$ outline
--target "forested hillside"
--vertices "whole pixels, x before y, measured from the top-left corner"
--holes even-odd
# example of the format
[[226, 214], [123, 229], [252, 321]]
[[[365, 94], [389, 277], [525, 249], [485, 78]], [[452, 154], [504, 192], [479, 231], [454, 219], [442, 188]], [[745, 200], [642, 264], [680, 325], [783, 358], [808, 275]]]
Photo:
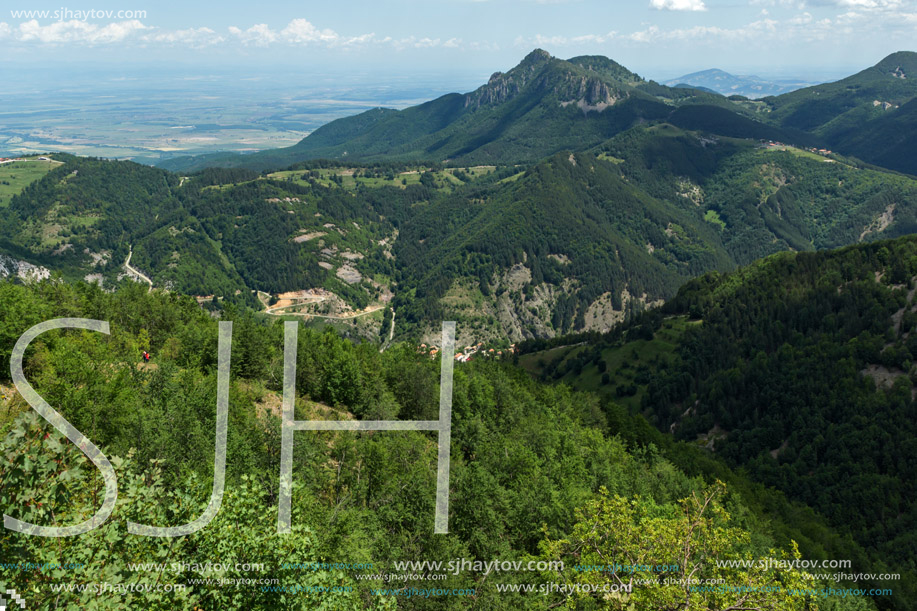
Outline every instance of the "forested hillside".
[[280, 167], [311, 159], [326, 158], [365, 161], [425, 159], [462, 164], [531, 163], [562, 150], [583, 151], [634, 126], [666, 122], [688, 130], [699, 130], [728, 137], [772, 140], [797, 146], [833, 149], [894, 170], [916, 174], [914, 100], [916, 96], [917, 53], [896, 52], [871, 67], [845, 79], [758, 100], [724, 96], [700, 88], [670, 87], [646, 80], [606, 57], [586, 56], [560, 60], [537, 48], [507, 73], [496, 72], [486, 85], [466, 94], [453, 93], [405, 110], [376, 109], [332, 122], [320, 128], [294, 146], [246, 155], [216, 154], [163, 160], [162, 167], [189, 172], [212, 166], [264, 169]]
[[846, 157], [663, 124], [632, 128], [584, 153], [563, 152], [532, 165], [449, 167], [395, 162], [359, 166], [331, 161], [303, 163], [289, 170], [261, 173], [240, 169], [210, 169], [187, 177], [131, 163], [59, 156], [63, 163], [25, 187], [0, 213], [1, 247], [14, 268], [21, 261], [114, 288], [124, 276], [151, 282], [153, 286], [195, 295], [218, 309], [223, 302], [336, 321], [369, 338], [380, 335], [388, 307], [400, 313], [394, 333], [428, 342], [436, 341], [437, 321], [449, 318], [463, 322], [460, 344], [488, 341], [510, 342], [586, 330], [604, 331], [631, 314], [670, 298], [683, 282], [709, 270], [724, 270], [782, 250], [814, 250], [905, 234], [917, 228], [917, 181]]
[[320, 128], [292, 147], [244, 155], [206, 155], [165, 160], [159, 165], [172, 170], [191, 171], [211, 166], [244, 167], [260, 170], [318, 158], [344, 159], [362, 162], [382, 160], [433, 160], [463, 164], [495, 164], [530, 163], [562, 150], [585, 150], [637, 124], [667, 120], [693, 130], [718, 125], [728, 130], [727, 136], [769, 138], [802, 144], [817, 143], [818, 139], [804, 132], [758, 121], [755, 112], [720, 95], [695, 89], [676, 89], [649, 82], [606, 57], [585, 56], [562, 60], [536, 48], [507, 73], [495, 72], [486, 84], [468, 94], [450, 94], [404, 110], [373, 109], [356, 116], [339, 119]]
[[[751, 477], [813, 507], [835, 527], [868, 550], [873, 566], [913, 568], [917, 486], [908, 459], [915, 449], [914, 418], [917, 370], [914, 366], [917, 316], [917, 237], [904, 238], [819, 253], [778, 254], [729, 274], [709, 274], [686, 284], [666, 306], [609, 335], [593, 337], [585, 347], [555, 349], [521, 357], [531, 370], [622, 400], [676, 438], [701, 444], [732, 467], [741, 467]], [[550, 347], [534, 342], [520, 347], [525, 352]], [[900, 586], [914, 582], [913, 573]]]
[[917, 181], [840, 155], [829, 155], [783, 144], [765, 144], [714, 135], [708, 132], [691, 133], [663, 123], [658, 126], [630, 130], [599, 147], [600, 153], [620, 159], [622, 175], [659, 199], [682, 203], [702, 214], [703, 218], [721, 228], [724, 245], [732, 258], [740, 265], [776, 252], [833, 248], [879, 237], [894, 237], [913, 233], [917, 227]]
[[[418, 288], [412, 294], [396, 296], [395, 303], [408, 322], [423, 323], [430, 320], [459, 318], [477, 327], [495, 323], [515, 340], [533, 334], [550, 335], [575, 329], [605, 327], [624, 316], [625, 310], [643, 307], [670, 295], [684, 280], [710, 269], [727, 269], [732, 263], [724, 252], [718, 229], [692, 210], [683, 210], [677, 202], [655, 199], [626, 181], [615, 163], [588, 155], [563, 153], [531, 168], [515, 180], [488, 191], [417, 208], [411, 220], [405, 224], [395, 250], [405, 285]], [[494, 303], [488, 307], [475, 307], [475, 303]]]
[[[317, 288], [330, 290], [356, 308], [364, 308], [387, 288], [374, 280], [374, 264], [384, 261], [381, 242], [392, 235], [394, 227], [365, 199], [314, 179], [310, 181], [264, 178], [251, 171], [213, 170], [188, 178], [129, 162], [116, 162], [57, 155], [66, 162], [13, 197], [9, 207], [0, 214], [0, 231], [8, 251], [71, 277], [88, 279], [110, 287], [126, 274], [124, 265], [129, 253], [131, 266], [148, 276], [154, 285], [192, 295], [211, 296], [256, 306], [253, 290], [271, 293]], [[425, 187], [418, 184], [393, 195], [388, 204], [429, 196]]]
[[[752, 601], [773, 609], [874, 609], [872, 598], [822, 596], [816, 593], [829, 584], [784, 567], [742, 569], [716, 566], [712, 559], [798, 558], [788, 537], [801, 541], [807, 559], [853, 553], [812, 515], [718, 467], [706, 466], [697, 449], [663, 443], [694, 471], [690, 477], [643, 440], [640, 423], [592, 395], [535, 383], [512, 365], [481, 362], [460, 365], [454, 375], [449, 535], [433, 535], [436, 439], [423, 432], [296, 432], [291, 535], [275, 533], [280, 441], [279, 416], [283, 326], [229, 306], [222, 314], [233, 323], [226, 493], [216, 519], [195, 534], [176, 538], [151, 538], [125, 533], [126, 520], [161, 526], [183, 524], [201, 514], [211, 491], [215, 421], [217, 323], [190, 298], [134, 285], [110, 294], [93, 285], [46, 281], [28, 287], [0, 281], [0, 349], [8, 362], [13, 343], [31, 325], [65, 315], [110, 321], [111, 336], [82, 330], [43, 333], [26, 353], [25, 374], [38, 393], [110, 457], [118, 475], [119, 497], [112, 517], [101, 527], [80, 537], [44, 538], [2, 530], [0, 576], [37, 608], [103, 608], [394, 609], [547, 608], [568, 602], [568, 608], [679, 608], [684, 602], [717, 610]], [[349, 342], [334, 335], [299, 330], [296, 419], [424, 419], [437, 412], [439, 364], [403, 345], [380, 354], [375, 344]], [[7, 381], [2, 381], [0, 499], [3, 513], [41, 525], [69, 525], [83, 520], [97, 509], [103, 483], [78, 450], [37, 417]], [[638, 557], [648, 566], [672, 562], [673, 572], [760, 591], [693, 591], [648, 568], [631, 567], [629, 577], [651, 580], [626, 595], [603, 600], [569, 590], [577, 583], [616, 583], [610, 573], [570, 571], [574, 564], [634, 564]], [[389, 584], [377, 574], [404, 574], [393, 562], [455, 560], [565, 561], [567, 570], [443, 571], [440, 581], [418, 578]], [[393, 596], [389, 587], [460, 589], [452, 596]], [[99, 594], [90, 588], [99, 583], [149, 585], [153, 590]], [[507, 585], [565, 583], [568, 591], [505, 591]], [[17, 565], [67, 562], [69, 567], [45, 571], [18, 570]], [[222, 587], [201, 579], [276, 579]], [[188, 588], [163, 594], [155, 584], [186, 584]], [[58, 583], [89, 586], [85, 591], [54, 591]], [[365, 564], [360, 570], [341, 564], [317, 567], [314, 562]], [[154, 354], [149, 364], [138, 358], [142, 349]], [[809, 545], [807, 533], [819, 533], [818, 543]], [[208, 559], [230, 568], [206, 568]], [[806, 515], [805, 525], [784, 521]], [[580, 554], [585, 544], [597, 553]], [[592, 520], [606, 525], [597, 533]]]
[[765, 100], [770, 110], [771, 119], [786, 127], [809, 131], [824, 139], [829, 145], [844, 152], [895, 170], [917, 174], [917, 148], [915, 142], [914, 100], [917, 96], [917, 52], [898, 52], [887, 57], [877, 64], [845, 79], [793, 92]]

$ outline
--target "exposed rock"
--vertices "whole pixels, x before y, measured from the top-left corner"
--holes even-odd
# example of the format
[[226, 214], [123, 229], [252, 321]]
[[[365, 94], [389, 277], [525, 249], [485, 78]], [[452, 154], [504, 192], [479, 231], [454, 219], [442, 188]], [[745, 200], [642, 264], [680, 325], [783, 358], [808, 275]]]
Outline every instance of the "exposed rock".
[[15, 259], [6, 255], [0, 254], [0, 277], [5, 278], [11, 276], [15, 276], [24, 281], [38, 281], [50, 278], [51, 272], [46, 268], [34, 265], [25, 261]]
[[889, 389], [893, 386], [895, 381], [899, 378], [906, 375], [905, 372], [898, 370], [893, 371], [881, 365], [872, 364], [861, 370], [861, 374], [872, 378], [879, 388]]
[[297, 236], [293, 238], [293, 242], [300, 243], [309, 241], [313, 239], [327, 235], [326, 232], [318, 231], [314, 231], [312, 232], [308, 232]]
[[880, 233], [889, 227], [894, 220], [894, 215], [896, 204], [893, 203], [887, 206], [883, 213], [874, 218], [871, 223], [864, 228], [859, 237], [859, 241], [862, 242], [867, 235], [871, 233]]
[[353, 267], [345, 264], [336, 271], [336, 276], [349, 284], [355, 284], [362, 281], [362, 275]]

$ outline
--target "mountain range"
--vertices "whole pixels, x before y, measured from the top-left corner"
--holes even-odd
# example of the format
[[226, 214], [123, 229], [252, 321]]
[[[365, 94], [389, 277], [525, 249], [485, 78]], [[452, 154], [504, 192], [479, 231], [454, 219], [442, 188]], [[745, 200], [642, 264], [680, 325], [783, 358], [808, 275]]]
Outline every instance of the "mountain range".
[[751, 133], [764, 137], [808, 143], [816, 141], [803, 133], [788, 133], [777, 126], [759, 124], [747, 118], [753, 115], [718, 95], [698, 90], [668, 88], [646, 80], [606, 57], [582, 56], [563, 61], [542, 50], [534, 50], [510, 71], [494, 73], [486, 84], [467, 94], [449, 94], [423, 104], [399, 111], [379, 108], [332, 122], [320, 128], [293, 147], [246, 155], [215, 155], [167, 160], [160, 164], [163, 168], [186, 171], [214, 165], [262, 169], [282, 166], [309, 159], [324, 158], [364, 162], [383, 159], [428, 160], [460, 164], [497, 164], [534, 162], [562, 149], [578, 150], [591, 147], [635, 125], [666, 120], [678, 124], [682, 119], [678, 111], [682, 106], [699, 105], [716, 114], [717, 109], [731, 109], [732, 135]]
[[814, 83], [791, 79], [769, 80], [753, 75], [735, 75], [719, 69], [708, 69], [664, 81], [662, 84], [672, 87], [692, 87], [727, 96], [739, 95], [752, 99], [778, 95], [814, 85]]
[[[862, 113], [882, 113], [868, 124], [890, 130], [905, 149], [914, 134], [905, 128], [914, 92], [914, 53], [899, 53], [848, 79], [757, 101], [735, 100], [696, 89], [667, 87], [645, 79], [607, 58], [588, 56], [562, 61], [536, 49], [517, 66], [468, 94], [451, 94], [403, 111], [379, 109], [329, 123], [293, 147], [250, 155], [176, 159], [163, 165], [188, 168], [179, 173], [132, 164], [56, 155], [59, 166], [19, 191], [0, 214], [6, 269], [30, 269], [30, 265], [112, 285], [137, 269], [155, 285], [217, 301], [238, 301], [284, 314], [319, 315], [367, 323], [371, 335], [396, 310], [398, 335], [435, 339], [435, 321], [448, 317], [465, 321], [462, 341], [485, 338], [513, 341], [585, 330], [603, 331], [637, 311], [670, 298], [685, 281], [709, 270], [727, 270], [780, 251], [824, 249], [912, 233], [917, 227], [917, 180], [842, 152], [874, 142], [874, 132], [852, 127]], [[880, 111], [876, 97], [900, 107]], [[893, 170], [911, 162], [901, 155]]]
[[[915, 433], [911, 418], [917, 395], [917, 300], [917, 237], [912, 236], [814, 253], [778, 253], [728, 274], [710, 273], [686, 283], [662, 308], [649, 312], [605, 334], [581, 334], [558, 340], [530, 340], [520, 346], [519, 364], [543, 379], [560, 381], [580, 390], [597, 392], [622, 406], [622, 412], [641, 413], [661, 430], [701, 447], [754, 479], [812, 507], [859, 546], [859, 566], [908, 567], [917, 519], [917, 481], [899, 453], [913, 446]], [[916, 577], [902, 574], [895, 596], [879, 602], [881, 608], [913, 608], [914, 595], [902, 589], [912, 587]], [[875, 587], [888, 587], [873, 574]]]
[[[0, 350], [8, 357], [24, 329], [55, 316], [83, 316], [112, 321], [112, 334], [50, 333], [27, 354], [26, 368], [39, 391], [131, 473], [118, 510], [154, 523], [189, 522], [210, 496], [208, 432], [216, 425], [212, 396], [217, 384], [216, 317], [233, 322], [229, 485], [223, 522], [153, 552], [186, 560], [210, 552], [270, 560], [270, 574], [294, 584], [289, 563], [324, 558], [374, 559], [556, 557], [575, 563], [607, 561], [586, 554], [598, 517], [616, 520], [606, 536], [667, 563], [672, 545], [692, 551], [705, 576], [743, 587], [750, 572], [722, 571], [709, 560], [781, 557], [784, 549], [810, 560], [848, 560], [861, 579], [813, 577], [806, 587], [893, 588], [893, 595], [845, 597], [804, 593], [777, 606], [770, 595], [754, 607], [862, 611], [915, 609], [916, 482], [912, 466], [917, 410], [917, 151], [914, 144], [917, 53], [897, 53], [845, 80], [752, 101], [648, 81], [605, 57], [558, 59], [538, 50], [468, 94], [451, 94], [403, 111], [377, 109], [327, 124], [293, 147], [254, 154], [174, 159], [158, 167], [53, 153], [0, 164], [0, 274], [15, 278], [1, 283]], [[297, 443], [294, 517], [307, 525], [279, 548], [273, 525], [284, 368], [282, 319], [334, 325], [357, 342], [309, 328], [300, 330], [296, 371], [300, 418], [343, 420], [427, 420], [435, 417], [439, 369], [434, 350], [443, 320], [456, 320], [464, 364], [455, 370], [451, 535], [433, 536], [435, 443], [421, 431], [367, 434], [328, 430], [318, 443]], [[91, 513], [99, 492], [73, 455], [34, 458], [33, 447], [50, 439], [34, 419], [12, 417], [29, 409], [4, 379], [2, 425], [16, 433], [3, 442], [7, 502], [39, 521], [72, 497], [65, 521]], [[83, 539], [85, 557], [146, 562], [156, 541], [124, 535], [118, 520], [103, 537]], [[525, 590], [498, 591], [496, 584], [527, 585], [536, 573], [497, 572], [472, 583], [495, 608], [526, 607]], [[746, 598], [684, 590], [667, 607], [751, 608]], [[61, 554], [45, 538], [1, 542], [27, 562]], [[0, 567], [5, 578], [50, 606], [51, 592], [32, 585], [42, 574]], [[249, 594], [221, 588], [186, 600], [203, 607], [230, 608]], [[379, 603], [369, 580], [333, 603], [353, 609]], [[716, 518], [690, 522], [699, 489], [729, 489], [707, 499]], [[261, 590], [243, 604], [264, 609], [288, 604], [285, 593]], [[621, 604], [657, 609], [656, 590], [644, 589]], [[337, 588], [349, 575], [310, 571], [311, 582]], [[442, 600], [416, 596], [410, 608], [442, 609]], [[452, 573], [441, 583], [466, 588], [472, 577]], [[781, 572], [765, 583], [784, 590], [794, 574]], [[573, 602], [554, 592], [537, 600], [555, 607]], [[137, 363], [140, 350], [155, 353], [153, 364]], [[479, 349], [487, 341], [504, 362]], [[582, 609], [610, 601], [584, 598]], [[544, 581], [569, 577], [538, 572]]]
[[688, 129], [713, 127], [720, 135], [781, 141], [801, 146], [827, 147], [900, 171], [917, 173], [917, 164], [912, 145], [913, 105], [907, 105], [917, 95], [914, 74], [917, 69], [917, 53], [898, 51], [872, 67], [839, 82], [823, 84], [757, 100], [732, 100], [707, 90], [662, 85], [646, 80], [606, 57], [585, 56], [562, 60], [536, 49], [511, 71], [495, 73], [484, 86], [465, 94], [450, 94], [405, 110], [376, 109], [326, 124], [294, 146], [248, 155], [210, 155], [169, 159], [160, 164], [167, 169], [187, 171], [213, 165], [265, 169], [320, 158], [365, 162], [380, 159], [427, 160], [448, 163], [528, 163], [562, 150], [583, 150], [638, 124], [665, 121]]

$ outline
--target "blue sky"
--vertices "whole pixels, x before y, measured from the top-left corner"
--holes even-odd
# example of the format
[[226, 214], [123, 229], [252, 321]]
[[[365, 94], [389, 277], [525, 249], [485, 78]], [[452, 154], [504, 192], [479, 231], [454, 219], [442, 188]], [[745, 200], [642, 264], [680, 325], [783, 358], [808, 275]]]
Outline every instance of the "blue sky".
[[[871, 65], [895, 50], [917, 50], [917, 0], [447, 0], [421, 1], [410, 0], [317, 2], [258, 0], [213, 3], [170, 0], [56, 0], [8, 0], [0, 13], [0, 49], [6, 67], [81, 66], [173, 65], [223, 68], [266, 65], [278, 70], [347, 71], [486, 74], [511, 67], [536, 46], [564, 58], [582, 54], [604, 54], [648, 77], [661, 79], [714, 66], [738, 73], [803, 77], [837, 76]], [[15, 11], [52, 11], [47, 16], [25, 15]], [[127, 11], [145, 11], [138, 18]], [[63, 8], [71, 13], [54, 15]]]

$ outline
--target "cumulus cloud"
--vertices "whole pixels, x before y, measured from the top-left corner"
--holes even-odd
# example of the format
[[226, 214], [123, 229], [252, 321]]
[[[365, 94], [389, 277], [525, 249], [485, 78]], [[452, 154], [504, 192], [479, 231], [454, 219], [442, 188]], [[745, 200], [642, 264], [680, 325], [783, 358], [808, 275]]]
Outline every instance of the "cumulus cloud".
[[364, 45], [385, 45], [399, 49], [413, 48], [420, 49], [440, 48], [453, 49], [461, 48], [474, 49], [485, 43], [464, 43], [460, 37], [444, 39], [418, 36], [395, 39], [391, 37], [377, 37], [373, 32], [346, 37], [331, 29], [322, 29], [305, 19], [298, 18], [277, 29], [263, 22], [246, 28], [232, 26], [222, 33], [207, 27], [202, 27], [173, 30], [147, 26], [137, 20], [132, 20], [103, 24], [82, 20], [59, 21], [43, 25], [36, 20], [25, 21], [17, 25], [0, 22], [0, 40], [10, 40], [22, 43], [58, 45], [63, 44], [102, 45], [123, 42], [143, 46], [158, 45], [174, 45], [197, 49], [216, 45], [235, 44], [245, 46], [266, 48], [275, 45], [316, 45], [330, 48], [353, 47]]
[[205, 27], [181, 30], [157, 32], [144, 35], [142, 39], [146, 42], [182, 45], [197, 49], [206, 47], [224, 42], [226, 39], [218, 34], [212, 29]]
[[671, 41], [681, 42], [688, 41], [723, 40], [731, 42], [738, 42], [766, 37], [772, 37], [780, 34], [779, 21], [765, 17], [741, 27], [733, 28], [723, 28], [716, 26], [695, 26], [690, 28], [664, 29], [654, 25], [650, 26], [643, 30], [633, 32], [629, 34], [618, 36], [618, 38], [636, 43], [651, 43]]
[[293, 20], [283, 28], [279, 30], [272, 29], [267, 24], [258, 24], [244, 30], [234, 26], [229, 28], [230, 35], [244, 45], [251, 46], [265, 47], [276, 43], [298, 45], [306, 45], [315, 44], [329, 46], [343, 46], [364, 44], [372, 42], [394, 42], [389, 38], [378, 40], [374, 34], [370, 33], [347, 37], [341, 35], [332, 29], [320, 29], [307, 20], [302, 18]]
[[605, 34], [585, 34], [576, 36], [556, 35], [539, 35], [532, 37], [517, 37], [514, 44], [519, 47], [542, 46], [546, 47], [583, 46], [605, 43], [610, 41], [629, 43], [637, 45], [671, 43], [682, 46], [686, 43], [695, 44], [719, 44], [724, 45], [747, 44], [796, 43], [853, 40], [867, 32], [883, 32], [887, 34], [895, 32], [906, 32], [917, 23], [917, 12], [900, 10], [870, 11], [866, 8], [842, 13], [833, 18], [818, 18], [810, 12], [803, 12], [778, 20], [767, 14], [760, 15], [758, 19], [737, 27], [725, 27], [706, 25], [668, 29], [655, 25], [649, 25], [640, 30], [629, 32], [609, 32]]
[[702, 0], [651, 0], [649, 5], [653, 8], [659, 10], [682, 11], [706, 11], [707, 7]]
[[18, 30], [13, 32], [13, 37], [20, 41], [27, 42], [38, 42], [48, 44], [83, 43], [91, 45], [116, 43], [124, 41], [132, 37], [138, 32], [149, 29], [138, 20], [131, 20], [100, 25], [77, 20], [63, 21], [56, 22], [43, 26], [35, 19], [19, 24]]
[[552, 35], [550, 36], [538, 34], [532, 37], [517, 36], [514, 41], [514, 46], [528, 48], [533, 46], [540, 47], [562, 46], [567, 45], [599, 44], [608, 42], [618, 37], [617, 31], [611, 31], [606, 34], [587, 34], [575, 36]]
[[813, 18], [809, 12], [805, 12], [790, 19], [789, 23], [793, 25], [804, 25], [812, 22]]
[[[390, 44], [395, 48], [401, 50], [408, 48], [416, 48], [421, 49], [446, 46], [439, 38], [432, 39], [428, 37], [419, 38], [414, 36], [398, 39], [393, 39], [389, 37], [374, 41], [380, 44]], [[453, 41], [450, 47], [458, 47], [458, 39], [450, 39]]]
[[903, 0], [815, 0], [813, 4], [824, 6], [833, 6], [847, 8], [870, 9], [881, 9], [898, 8], [903, 4]]
[[775, 6], [788, 7], [795, 7], [801, 10], [806, 7], [806, 0], [749, 0], [749, 4], [753, 6], [759, 5], [777, 7]]
[[337, 33], [329, 29], [320, 30], [308, 21], [302, 18], [291, 21], [280, 33], [281, 38], [287, 42], [298, 44], [317, 42], [322, 42], [329, 43], [338, 41], [340, 37]]
[[238, 39], [245, 45], [251, 45], [264, 47], [278, 40], [278, 33], [265, 24], [258, 24], [244, 30], [234, 26], [229, 27], [229, 32]]

